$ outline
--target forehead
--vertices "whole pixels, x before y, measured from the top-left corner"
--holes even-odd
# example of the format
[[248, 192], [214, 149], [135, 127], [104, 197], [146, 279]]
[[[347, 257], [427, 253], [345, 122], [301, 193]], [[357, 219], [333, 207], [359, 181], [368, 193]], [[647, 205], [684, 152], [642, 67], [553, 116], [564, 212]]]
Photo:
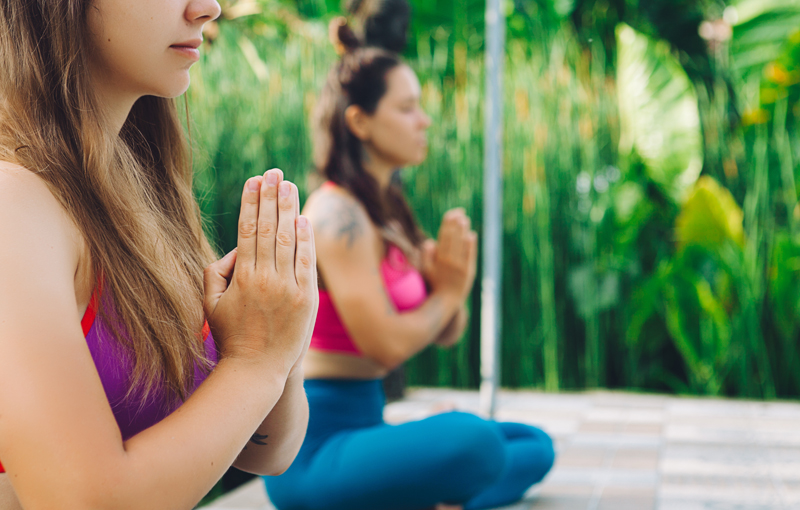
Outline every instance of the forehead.
[[419, 81], [415, 73], [409, 66], [402, 64], [389, 71], [386, 76], [387, 89], [386, 96], [398, 99], [411, 98], [419, 97], [421, 88]]

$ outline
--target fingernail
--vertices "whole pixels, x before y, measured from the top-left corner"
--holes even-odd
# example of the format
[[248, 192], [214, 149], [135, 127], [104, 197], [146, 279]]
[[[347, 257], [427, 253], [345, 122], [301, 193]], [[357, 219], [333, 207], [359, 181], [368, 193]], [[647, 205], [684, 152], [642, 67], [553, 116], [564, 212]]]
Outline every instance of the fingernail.
[[308, 222], [307, 218], [303, 216], [299, 216], [297, 220], [297, 227], [303, 229], [307, 228], [308, 224]]
[[248, 182], [248, 189], [252, 192], [258, 192], [260, 188], [260, 181], [258, 177], [253, 177], [255, 178], [251, 178]]
[[288, 181], [283, 181], [280, 185], [279, 190], [280, 196], [283, 197], [288, 197], [291, 191], [291, 186]]
[[272, 187], [277, 185], [278, 181], [278, 176], [276, 172], [271, 171], [267, 173], [266, 180], [268, 186]]

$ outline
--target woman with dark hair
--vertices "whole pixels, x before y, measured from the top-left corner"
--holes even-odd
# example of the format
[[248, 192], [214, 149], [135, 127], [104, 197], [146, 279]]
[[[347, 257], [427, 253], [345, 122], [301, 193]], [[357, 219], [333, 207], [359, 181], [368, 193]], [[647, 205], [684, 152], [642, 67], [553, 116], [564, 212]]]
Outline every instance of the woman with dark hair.
[[420, 85], [414, 72], [394, 54], [377, 48], [363, 48], [346, 23], [338, 22], [332, 27], [345, 54], [330, 74], [318, 104], [315, 126], [315, 163], [326, 182], [310, 196], [304, 211], [315, 228], [320, 287], [320, 305], [310, 348], [303, 365], [310, 415], [307, 437], [295, 462], [283, 476], [266, 479], [267, 493], [279, 510], [419, 510], [431, 508], [488, 508], [513, 503], [547, 474], [554, 460], [552, 441], [543, 431], [527, 425], [487, 421], [467, 413], [451, 412], [394, 427], [383, 422], [384, 397], [380, 381], [387, 373], [429, 345], [451, 346], [459, 340], [466, 323], [465, 303], [472, 287], [476, 268], [477, 238], [463, 209], [454, 209], [445, 214], [437, 241], [424, 238], [399, 188], [391, 183], [395, 169], [421, 163], [427, 155], [426, 131], [431, 121], [420, 108]]
[[237, 250], [215, 262], [216, 256], [203, 231], [200, 212], [193, 195], [191, 159], [175, 100], [189, 87], [189, 70], [200, 58], [203, 25], [221, 15], [217, 0], [3, 0], [0, 4], [0, 488], [0, 509], [193, 509], [232, 464], [260, 475], [277, 475], [288, 469], [303, 441], [308, 412], [301, 367], [310, 337], [318, 297], [312, 229], [300, 212], [297, 188], [276, 169], [250, 179], [243, 186]]

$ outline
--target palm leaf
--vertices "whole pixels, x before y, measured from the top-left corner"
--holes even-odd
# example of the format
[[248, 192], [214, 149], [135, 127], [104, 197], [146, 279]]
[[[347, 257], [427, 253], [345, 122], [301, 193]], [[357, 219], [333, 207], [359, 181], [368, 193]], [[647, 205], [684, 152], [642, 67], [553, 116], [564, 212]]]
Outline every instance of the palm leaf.
[[671, 52], [669, 45], [662, 41], [655, 41], [624, 24], [617, 26], [618, 61], [617, 66], [617, 87], [620, 111], [621, 134], [620, 139], [620, 154], [626, 158], [636, 154], [642, 160], [648, 177], [676, 201], [682, 202], [688, 189], [696, 182], [702, 168], [703, 154], [697, 95], [694, 87], [678, 60]]
[[726, 18], [733, 24], [733, 36], [731, 44], [731, 68], [747, 83], [755, 77], [760, 77], [766, 65], [777, 58], [790, 35], [800, 27], [800, 2], [796, 0], [736, 0], [726, 11]]

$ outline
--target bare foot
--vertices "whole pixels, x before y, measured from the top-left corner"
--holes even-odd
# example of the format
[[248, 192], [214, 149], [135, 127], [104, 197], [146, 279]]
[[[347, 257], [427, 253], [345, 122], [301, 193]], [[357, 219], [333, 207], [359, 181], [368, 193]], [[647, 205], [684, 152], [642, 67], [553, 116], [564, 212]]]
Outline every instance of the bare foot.
[[[431, 408], [431, 414], [442, 414], [450, 412], [455, 411], [457, 407], [455, 402], [451, 401], [442, 401], [434, 404]], [[440, 510], [452, 510], [449, 508], [444, 508]], [[455, 506], [456, 510], [460, 510], [461, 507], [456, 507]]]

